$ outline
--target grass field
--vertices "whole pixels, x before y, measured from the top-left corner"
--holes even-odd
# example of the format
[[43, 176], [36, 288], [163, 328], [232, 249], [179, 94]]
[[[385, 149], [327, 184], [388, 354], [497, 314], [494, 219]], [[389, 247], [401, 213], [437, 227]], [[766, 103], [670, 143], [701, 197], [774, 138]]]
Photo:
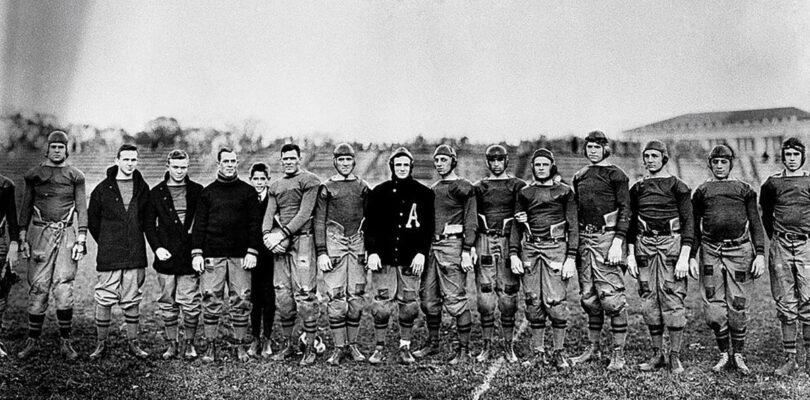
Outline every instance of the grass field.
[[[577, 398], [600, 399], [641, 398], [645, 399], [716, 398], [745, 399], [806, 399], [810, 394], [810, 380], [803, 374], [791, 379], [778, 379], [771, 373], [782, 358], [778, 324], [766, 277], [758, 280], [753, 294], [747, 345], [747, 359], [753, 373], [746, 377], [733, 372], [714, 375], [710, 370], [717, 356], [712, 333], [704, 324], [696, 282], [691, 280], [687, 305], [689, 321], [682, 356], [686, 371], [683, 375], [673, 376], [666, 372], [643, 373], [636, 368], [649, 354], [649, 337], [641, 318], [635, 282], [628, 279], [630, 318], [627, 352], [628, 368], [620, 373], [607, 374], [604, 364], [589, 364], [561, 373], [549, 368], [536, 369], [494, 361], [486, 364], [473, 364], [450, 368], [442, 362], [451, 356], [452, 323], [446, 318], [443, 327], [443, 355], [406, 367], [396, 364], [396, 324], [392, 323], [385, 364], [376, 367], [347, 361], [341, 369], [327, 366], [322, 355], [314, 367], [298, 368], [297, 360], [281, 363], [266, 361], [237, 362], [231, 352], [226, 360], [211, 364], [175, 360], [167, 362], [159, 359], [164, 344], [155, 305], [157, 286], [153, 271], [149, 270], [141, 312], [141, 342], [152, 355], [143, 362], [125, 353], [123, 331], [112, 333], [112, 351], [101, 362], [90, 362], [87, 356], [95, 345], [92, 290], [95, 279], [92, 242], [89, 255], [81, 263], [75, 289], [77, 299], [73, 341], [82, 358], [76, 363], [65, 363], [57, 352], [58, 336], [52, 306], [49, 310], [40, 351], [30, 360], [22, 361], [13, 356], [0, 362], [0, 399], [61, 398], [161, 398], [252, 399], [256, 398], [349, 399], [450, 399], [463, 398], [502, 399]], [[6, 318], [7, 329], [1, 336], [11, 352], [18, 352], [26, 336], [26, 284], [18, 284], [12, 291]], [[586, 319], [579, 306], [576, 281], [572, 279], [569, 285], [569, 309], [572, 315], [566, 346], [569, 356], [579, 353], [585, 345]], [[364, 315], [361, 332], [362, 350], [369, 356], [373, 346], [370, 315]], [[476, 314], [472, 344], [473, 354], [481, 347], [481, 333]], [[529, 355], [527, 331], [520, 336], [519, 355]], [[415, 332], [417, 346], [427, 333], [420, 320]], [[322, 334], [331, 348], [326, 319], [321, 319]], [[115, 309], [114, 325], [124, 324], [119, 310]], [[604, 330], [603, 345], [610, 340]], [[518, 326], [523, 325], [523, 316], [519, 315]]]

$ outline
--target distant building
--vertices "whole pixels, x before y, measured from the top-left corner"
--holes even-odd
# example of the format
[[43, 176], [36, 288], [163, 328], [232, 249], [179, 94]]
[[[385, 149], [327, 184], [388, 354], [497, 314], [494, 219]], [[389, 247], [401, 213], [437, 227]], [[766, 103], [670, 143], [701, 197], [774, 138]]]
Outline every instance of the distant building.
[[807, 140], [810, 136], [810, 113], [794, 107], [686, 114], [632, 129], [623, 131], [624, 140], [642, 142], [655, 139], [687, 146], [699, 146], [707, 150], [717, 144], [724, 143], [730, 146], [740, 155], [744, 154], [761, 157], [765, 160], [778, 161], [782, 141], [788, 137], [797, 136]]

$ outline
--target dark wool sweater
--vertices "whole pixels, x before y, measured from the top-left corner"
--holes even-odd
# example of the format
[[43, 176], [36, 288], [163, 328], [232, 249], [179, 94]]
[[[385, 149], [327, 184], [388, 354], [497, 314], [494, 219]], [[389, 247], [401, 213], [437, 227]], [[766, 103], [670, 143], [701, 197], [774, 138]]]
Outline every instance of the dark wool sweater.
[[[562, 183], [555, 182], [549, 186], [544, 186], [537, 184], [528, 185], [518, 193], [515, 209], [515, 213], [526, 212], [532, 235], [538, 238], [551, 239], [550, 226], [565, 222], [567, 247], [567, 255], [576, 256], [579, 243], [577, 219], [577, 208], [573, 191], [570, 187]], [[520, 254], [521, 244], [521, 232], [525, 232], [525, 227], [520, 224], [513, 224], [510, 239], [510, 255]]]
[[810, 234], [810, 175], [806, 172], [801, 176], [785, 176], [783, 172], [769, 177], [762, 186], [760, 194], [760, 204], [762, 208], [762, 220], [764, 228], [769, 238], [773, 237], [774, 231], [802, 234]]
[[462, 225], [463, 241], [462, 247], [464, 251], [469, 251], [475, 243], [477, 232], [477, 208], [475, 194], [472, 184], [464, 178], [460, 178], [453, 180], [440, 180], [434, 183], [431, 188], [434, 193], [434, 235], [444, 234], [446, 225]]
[[219, 178], [203, 189], [197, 208], [192, 234], [192, 255], [201, 255], [205, 257], [243, 257], [248, 253], [258, 256], [258, 249], [262, 246], [260, 237], [261, 215], [256, 190], [249, 184], [236, 177], [229, 181]]
[[[0, 237], [4, 235], [3, 227], [5, 227], [9, 235], [9, 240], [17, 242], [19, 241], [19, 230], [15, 200], [15, 187], [12, 181], [4, 176], [0, 175]], [[5, 260], [0, 260], [1, 263]]]
[[434, 210], [434, 193], [427, 187], [410, 177], [404, 180], [394, 179], [378, 184], [370, 193], [367, 209], [367, 216], [364, 228], [365, 245], [368, 254], [378, 254], [383, 265], [408, 266], [416, 254], [421, 252], [427, 259], [432, 241]]
[[474, 186], [478, 214], [486, 221], [486, 225], [479, 225], [479, 229], [493, 229], [498, 230], [505, 234], [509, 234], [511, 225], [507, 226], [504, 222], [513, 219], [515, 212], [515, 201], [517, 194], [527, 184], [522, 180], [511, 176], [506, 179], [483, 179], [475, 183]]
[[763, 256], [765, 244], [764, 234], [757, 205], [757, 193], [746, 183], [733, 179], [721, 180], [710, 180], [700, 185], [694, 193], [692, 202], [693, 206], [695, 226], [695, 243], [691, 250], [691, 256], [695, 258], [702, 240], [718, 241], [736, 239], [745, 234], [748, 229], [757, 254]]
[[124, 205], [116, 179], [118, 167], [113, 165], [107, 171], [107, 177], [96, 186], [91, 194], [88, 210], [88, 229], [98, 244], [97, 261], [97, 271], [104, 271], [143, 268], [147, 266], [146, 247], [143, 230], [149, 193], [149, 189], [140, 172], [136, 170], [132, 176], [133, 194], [127, 208]]
[[643, 230], [638, 218], [643, 219], [647, 224], [649, 229], [664, 231], [669, 228], [669, 220], [679, 218], [680, 226], [681, 244], [692, 246], [694, 234], [694, 217], [691, 200], [691, 191], [687, 185], [675, 176], [660, 178], [645, 178], [635, 183], [630, 191], [632, 217], [627, 239], [628, 243], [635, 244], [637, 235]]
[[575, 174], [572, 181], [577, 201], [579, 222], [584, 225], [590, 224], [602, 228], [606, 223], [604, 216], [614, 211], [618, 211], [615, 229], [615, 235], [620, 238], [625, 238], [630, 222], [630, 208], [629, 181], [625, 173], [618, 167], [611, 165], [602, 166], [598, 165], [591, 165], [583, 168]]

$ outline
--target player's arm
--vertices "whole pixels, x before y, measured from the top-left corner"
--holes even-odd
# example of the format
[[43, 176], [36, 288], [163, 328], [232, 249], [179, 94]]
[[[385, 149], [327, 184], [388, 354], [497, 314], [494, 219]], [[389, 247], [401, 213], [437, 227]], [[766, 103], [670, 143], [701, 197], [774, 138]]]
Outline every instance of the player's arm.
[[757, 205], [757, 193], [751, 188], [746, 185], [747, 191], [745, 198], [745, 204], [749, 230], [755, 249], [756, 255], [751, 267], [751, 272], [755, 278], [762, 275], [765, 269], [764, 250], [765, 244], [763, 228], [761, 224], [759, 212]]
[[685, 278], [689, 270], [689, 258], [694, 237], [694, 216], [691, 199], [691, 191], [686, 184], [678, 180], [675, 187], [675, 193], [681, 225], [681, 250], [675, 268], [675, 279]]
[[769, 239], [773, 238], [774, 229], [773, 225], [774, 221], [773, 211], [774, 213], [774, 205], [776, 201], [775, 191], [773, 185], [772, 180], [769, 178], [763, 185], [761, 188], [760, 195], [759, 204], [762, 210], [761, 220], [762, 222], [763, 228]]
[[88, 228], [88, 208], [86, 194], [86, 181], [85, 176], [81, 171], [75, 170], [76, 175], [74, 178], [74, 201], [75, 207], [77, 228], [78, 234], [77, 240], [81, 242], [85, 242]]
[[314, 214], [314, 236], [317, 258], [317, 262], [318, 266], [321, 271], [330, 271], [333, 267], [327, 251], [326, 225], [328, 210], [328, 202], [329, 192], [326, 185], [321, 185], [317, 197]]
[[302, 182], [302, 196], [300, 206], [297, 212], [287, 225], [281, 227], [281, 228], [287, 238], [299, 232], [304, 225], [309, 221], [312, 216], [315, 206], [317, 198], [318, 190], [320, 183], [317, 178], [313, 176]]

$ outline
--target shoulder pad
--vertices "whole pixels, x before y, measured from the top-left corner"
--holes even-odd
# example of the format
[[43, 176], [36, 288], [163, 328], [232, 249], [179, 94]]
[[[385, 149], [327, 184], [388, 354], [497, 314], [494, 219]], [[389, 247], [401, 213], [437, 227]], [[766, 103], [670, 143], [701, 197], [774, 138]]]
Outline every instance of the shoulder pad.
[[583, 167], [576, 172], [573, 177], [575, 179], [579, 179], [590, 167], [590, 165], [587, 165]]

